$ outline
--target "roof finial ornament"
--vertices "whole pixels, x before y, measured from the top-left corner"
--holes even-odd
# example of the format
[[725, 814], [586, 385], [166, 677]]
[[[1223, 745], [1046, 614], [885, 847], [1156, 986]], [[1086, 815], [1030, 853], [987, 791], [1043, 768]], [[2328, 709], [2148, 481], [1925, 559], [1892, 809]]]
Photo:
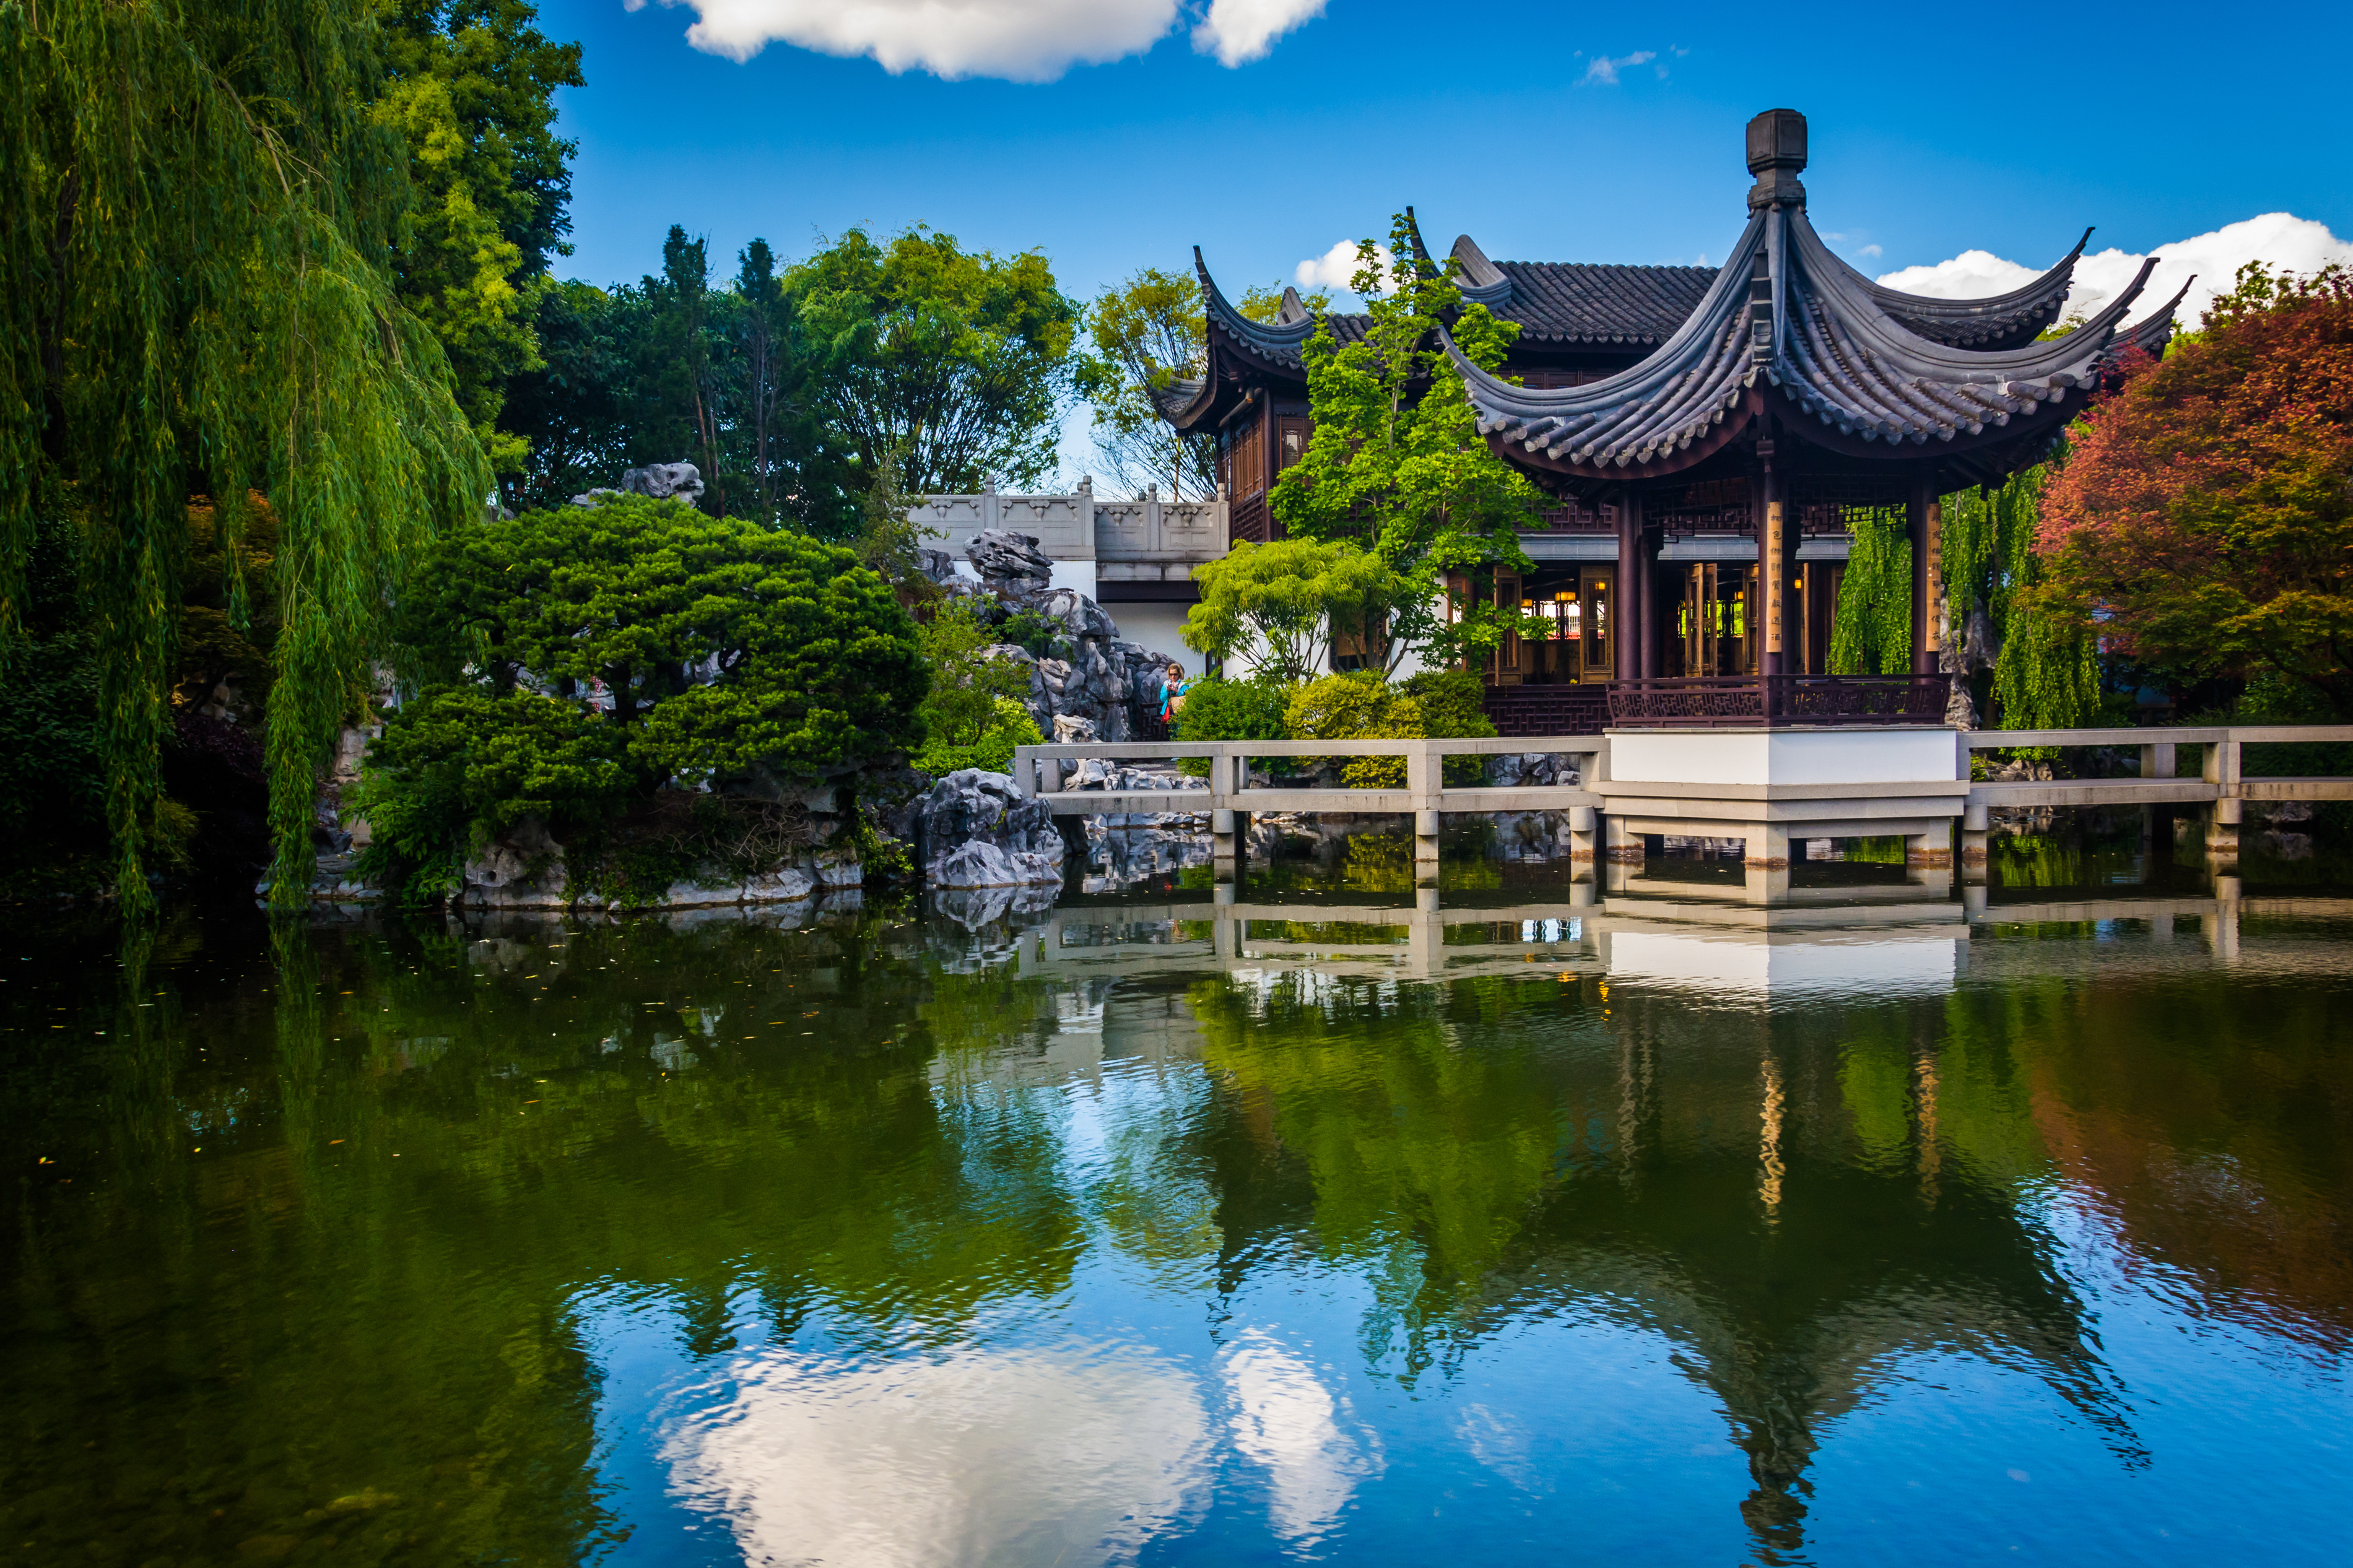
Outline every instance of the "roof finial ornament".
[[1755, 116], [1746, 126], [1746, 165], [1757, 177], [1748, 195], [1748, 209], [1752, 214], [1767, 206], [1803, 208], [1806, 201], [1805, 189], [1796, 175], [1807, 165], [1807, 120], [1799, 110], [1775, 108]]

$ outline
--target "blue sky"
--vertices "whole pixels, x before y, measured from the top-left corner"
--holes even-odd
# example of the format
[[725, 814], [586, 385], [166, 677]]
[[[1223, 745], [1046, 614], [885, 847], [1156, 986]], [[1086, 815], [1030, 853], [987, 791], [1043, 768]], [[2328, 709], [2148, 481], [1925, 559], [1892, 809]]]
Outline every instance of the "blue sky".
[[[1934, 264], [1972, 247], [2041, 267], [2094, 223], [2095, 243], [2138, 251], [2278, 209], [2353, 233], [2340, 83], [2353, 8], [2297, 7], [2291, 26], [2215, 33], [2211, 8], [1792, 6], [1769, 28], [1757, 7], [1453, 6], [1334, 0], [1237, 68], [1195, 47], [1199, 0], [1146, 52], [1034, 81], [957, 79], [772, 42], [744, 61], [693, 47], [685, 34], [702, 19], [737, 47], [768, 32], [1044, 75], [1060, 40], [1114, 52], [1186, 0], [721, 0], [627, 10], [623, 0], [543, 0], [543, 26], [585, 43], [587, 86], [564, 95], [564, 129], [577, 140], [573, 274], [604, 283], [652, 269], [669, 223], [711, 237], [716, 261], [758, 233], [789, 255], [853, 224], [889, 231], [920, 221], [997, 250], [1043, 247], [1067, 289], [1083, 296], [1145, 264], [1179, 265], [1198, 240], [1222, 282], [1271, 281], [1414, 202], [1434, 243], [1468, 229], [1494, 258], [1671, 262], [1721, 258], [1743, 220], [1740, 127], [1756, 110], [1787, 104], [1810, 115], [1814, 162], [1807, 175], [1815, 222], [1867, 271]], [[1221, 13], [1288, 20], [1314, 0], [1216, 0]]]

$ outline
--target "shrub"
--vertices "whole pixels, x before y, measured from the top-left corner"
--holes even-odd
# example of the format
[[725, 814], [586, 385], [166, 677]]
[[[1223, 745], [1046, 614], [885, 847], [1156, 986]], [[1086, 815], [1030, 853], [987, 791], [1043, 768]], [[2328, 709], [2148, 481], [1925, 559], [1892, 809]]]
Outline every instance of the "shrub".
[[964, 769], [976, 768], [994, 773], [1008, 772], [1016, 746], [1042, 743], [1042, 735], [1025, 706], [1001, 695], [996, 698], [993, 719], [973, 743], [958, 745], [938, 738], [926, 744], [913, 759], [913, 766], [935, 777]]
[[[1435, 671], [1423, 673], [1396, 685], [1385, 684], [1368, 671], [1335, 675], [1299, 688], [1291, 698], [1286, 716], [1291, 733], [1301, 739], [1398, 739], [1492, 736], [1496, 732], [1482, 710], [1483, 689], [1476, 677], [1462, 672]], [[1369, 757], [1349, 761], [1342, 769], [1342, 779], [1350, 788], [1398, 788], [1407, 781], [1406, 761], [1400, 757]], [[1461, 785], [1477, 782], [1481, 766], [1476, 757], [1448, 758], [1445, 766], [1447, 782]]]
[[[1191, 742], [1238, 740], [1279, 740], [1292, 738], [1284, 719], [1292, 686], [1276, 679], [1262, 678], [1231, 680], [1212, 677], [1195, 682], [1187, 690], [1170, 727], [1171, 739]], [[1187, 759], [1180, 766], [1188, 776], [1206, 777], [1208, 771], [1207, 759]]]
[[934, 747], [970, 748], [987, 743], [987, 734], [1001, 724], [997, 704], [1024, 697], [1029, 690], [1032, 670], [1016, 658], [987, 656], [985, 649], [1004, 639], [989, 629], [967, 603], [951, 600], [943, 603], [920, 631], [921, 648], [932, 684], [920, 710], [929, 742]]
[[472, 687], [438, 687], [419, 694], [396, 711], [369, 750], [368, 765], [346, 805], [368, 823], [372, 841], [358, 858], [358, 869], [410, 905], [456, 892], [468, 855], [528, 817], [537, 817], [559, 838], [606, 824], [649, 786], [629, 763], [626, 731], [578, 706], [520, 689], [498, 695]]
[[[1484, 686], [1475, 675], [1461, 670], [1425, 670], [1401, 683], [1403, 689], [1420, 704], [1427, 738], [1489, 738], [1499, 733], [1484, 711]], [[1444, 762], [1444, 783], [1458, 787], [1477, 784], [1483, 776], [1483, 762], [1478, 756], [1451, 756]]]
[[[1319, 740], [1420, 738], [1425, 733], [1423, 714], [1419, 700], [1368, 671], [1332, 675], [1302, 686], [1293, 693], [1286, 712], [1286, 724], [1295, 738]], [[1350, 788], [1398, 788], [1406, 784], [1406, 759], [1389, 756], [1352, 759], [1340, 770], [1343, 782]]]
[[[529, 816], [582, 841], [577, 864], [617, 863], [602, 841], [614, 820], [650, 805], [664, 784], [709, 785], [730, 799], [894, 762], [923, 736], [918, 710], [929, 685], [913, 624], [881, 579], [845, 550], [734, 519], [712, 520], [681, 503], [623, 496], [592, 508], [569, 508], [470, 525], [444, 539], [419, 569], [397, 632], [403, 674], [421, 689], [388, 717], [354, 798], [374, 836], [362, 867], [414, 902], [455, 889], [466, 855]], [[712, 841], [754, 842], [713, 817]]]

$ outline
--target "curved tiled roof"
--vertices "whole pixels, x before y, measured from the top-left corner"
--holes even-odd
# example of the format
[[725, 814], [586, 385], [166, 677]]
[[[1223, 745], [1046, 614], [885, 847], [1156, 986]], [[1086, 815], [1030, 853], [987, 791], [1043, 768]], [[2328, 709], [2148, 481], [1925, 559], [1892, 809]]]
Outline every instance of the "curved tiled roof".
[[1699, 304], [1717, 274], [1710, 268], [1504, 261], [1494, 264], [1511, 285], [1508, 299], [1494, 313], [1521, 324], [1521, 342], [1651, 347], [1669, 340]]
[[1995, 349], [2021, 346], [2058, 322], [2072, 280], [2072, 273], [2094, 230], [2088, 226], [2072, 251], [2046, 273], [2022, 288], [2000, 296], [1968, 300], [1945, 300], [1905, 294], [1882, 286], [1850, 268], [1845, 268], [1880, 307], [1919, 336], [1951, 346]]
[[1211, 339], [1229, 350], [1300, 380], [1304, 377], [1303, 345], [1314, 333], [1319, 320], [1329, 322], [1338, 342], [1345, 343], [1359, 340], [1370, 327], [1370, 316], [1329, 311], [1321, 318], [1304, 310], [1294, 291], [1286, 288], [1283, 310], [1276, 322], [1260, 322], [1246, 316], [1228, 300], [1207, 269], [1198, 247], [1195, 247], [1195, 260]]
[[1684, 466], [1704, 456], [1755, 410], [1750, 394], [1776, 390], [1801, 416], [1844, 437], [1897, 445], [1950, 444], [2001, 429], [2091, 391], [2126, 342], [2162, 342], [2171, 307], [2133, 329], [2123, 329], [2124, 315], [2145, 284], [2150, 268], [2095, 318], [2062, 338], [1989, 352], [1957, 347], [1919, 335], [1890, 310], [1883, 290], [1832, 257], [1807, 219], [1800, 195], [1761, 205], [1698, 306], [1667, 344], [1637, 365], [1602, 380], [1570, 388], [1534, 389], [1512, 385], [1471, 363], [1447, 343], [1479, 415], [1479, 427], [1504, 454], [1530, 466], [1595, 475]]
[[1871, 281], [1832, 255], [1811, 226], [1799, 173], [1806, 166], [1806, 121], [1794, 110], [1769, 110], [1747, 125], [1750, 218], [1733, 253], [1669, 342], [1628, 370], [1572, 388], [1516, 386], [1472, 364], [1450, 340], [1446, 344], [1491, 446], [1520, 466], [1593, 478], [1651, 476], [1700, 463], [1769, 409], [1788, 435], [1864, 458], [1910, 447], [1929, 457], [2001, 446], [2015, 453], [2055, 430], [2073, 399], [2079, 404], [2132, 348], [2161, 349], [2180, 296], [2136, 326], [2124, 321], [2155, 265], [2152, 259], [2112, 304], [2072, 331], [2043, 341], [2024, 329], [2057, 312], [2080, 249], [2028, 287], [1993, 300], [1946, 301], [1903, 294]]

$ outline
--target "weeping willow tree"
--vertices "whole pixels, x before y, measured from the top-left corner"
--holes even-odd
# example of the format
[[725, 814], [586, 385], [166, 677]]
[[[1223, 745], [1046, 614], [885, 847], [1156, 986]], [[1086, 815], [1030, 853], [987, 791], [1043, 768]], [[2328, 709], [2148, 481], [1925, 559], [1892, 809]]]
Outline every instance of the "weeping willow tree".
[[1912, 552], [1905, 515], [1900, 509], [1876, 508], [1850, 513], [1851, 553], [1840, 585], [1833, 623], [1829, 667], [1838, 674], [1904, 674], [1911, 669], [1911, 595]]
[[2000, 728], [2074, 728], [2092, 722], [2101, 706], [2096, 634], [2080, 606], [2059, 602], [2033, 548], [2047, 468], [2040, 465], [2016, 475], [2000, 487], [1956, 492], [1942, 500], [1943, 636], [1939, 639], [1947, 671], [1964, 679], [1990, 668]]
[[[361, 0], [0, 0], [0, 648], [18, 643], [30, 555], [39, 528], [63, 521], [79, 536], [80, 597], [98, 665], [97, 733], [116, 892], [128, 909], [153, 907], [140, 847], [158, 808], [178, 588], [190, 551], [192, 498], [214, 497], [230, 562], [260, 496], [280, 530], [268, 568], [280, 620], [266, 718], [275, 901], [294, 904], [308, 896], [316, 780], [339, 723], [360, 700], [381, 614], [416, 546], [481, 505], [491, 479], [434, 337], [395, 300], [389, 267], [407, 205], [405, 147], [367, 109], [380, 89], [382, 52], [374, 7]], [[231, 619], [249, 615], [248, 584], [230, 584]]]
[[[2033, 549], [2046, 468], [2037, 465], [1998, 487], [1953, 492], [1941, 498], [1941, 601], [1936, 606], [1940, 666], [1962, 682], [1990, 669], [2000, 728], [2072, 728], [2089, 722], [2100, 708], [2096, 636], [2081, 607], [2059, 601]], [[1840, 588], [1830, 657], [1831, 668], [1841, 674], [1905, 673], [1911, 668], [1913, 552], [1902, 510], [1879, 509], [1852, 515], [1851, 553]]]

